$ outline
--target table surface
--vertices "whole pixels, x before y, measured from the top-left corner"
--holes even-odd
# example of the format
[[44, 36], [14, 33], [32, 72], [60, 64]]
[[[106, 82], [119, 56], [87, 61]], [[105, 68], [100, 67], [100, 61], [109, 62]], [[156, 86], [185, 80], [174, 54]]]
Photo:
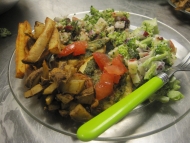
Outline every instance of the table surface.
[[[148, 16], [153, 18], [156, 17], [160, 21], [168, 25], [177, 30], [189, 40], [190, 40], [190, 16], [174, 10], [168, 3], [166, 0], [111, 0], [107, 1], [99, 0], [69, 0], [65, 1], [61, 0], [20, 0], [12, 9], [7, 12], [0, 15], [0, 27], [6, 27], [12, 32], [12, 36], [5, 38], [0, 38], [0, 80], [1, 78], [0, 87], [0, 143], [19, 143], [23, 142], [38, 143], [50, 143], [54, 142], [61, 143], [78, 143], [82, 141], [80, 141], [52, 130], [42, 125], [36, 121], [24, 112], [19, 106], [13, 96], [9, 88], [7, 74], [8, 76], [8, 64], [15, 47], [15, 41], [17, 34], [18, 23], [27, 20], [32, 24], [36, 21], [42, 21], [47, 16], [53, 18], [56, 16], [62, 16], [66, 15], [70, 13], [74, 13], [84, 11], [88, 11], [90, 6], [92, 5], [98, 9], [114, 8], [116, 10], [120, 10], [132, 12]], [[189, 142], [190, 138], [189, 134], [190, 132], [190, 112], [180, 121], [171, 127], [160, 132], [149, 136], [131, 140], [123, 141], [129, 143], [149, 143], [147, 142], [156, 143], [184, 143]], [[90, 141], [93, 142], [100, 142], [98, 141]]]

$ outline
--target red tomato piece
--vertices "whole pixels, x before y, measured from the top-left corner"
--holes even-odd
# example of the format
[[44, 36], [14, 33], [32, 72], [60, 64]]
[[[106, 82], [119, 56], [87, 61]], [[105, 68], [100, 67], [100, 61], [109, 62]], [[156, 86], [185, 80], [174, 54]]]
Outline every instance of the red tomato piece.
[[119, 55], [112, 60], [112, 65], [114, 65], [118, 66], [121, 71], [122, 74], [121, 75], [125, 73], [126, 71], [127, 73], [127, 68], [125, 66], [122, 61], [122, 57]]
[[75, 44], [73, 43], [68, 45], [63, 49], [62, 50], [58, 55], [59, 58], [65, 56], [66, 56], [74, 52], [75, 48]]
[[74, 56], [81, 55], [81, 54], [85, 54], [86, 50], [86, 49], [88, 45], [86, 41], [77, 41], [73, 43], [66, 46], [58, 55], [59, 59], [61, 57], [70, 55], [72, 52]]
[[105, 54], [99, 52], [95, 52], [94, 54], [93, 52], [93, 57], [96, 62], [101, 70], [103, 71], [105, 66], [110, 64], [111, 62], [108, 56]]
[[100, 80], [95, 86], [96, 95], [96, 99], [100, 100], [110, 95], [113, 91], [113, 84], [114, 86], [113, 80], [113, 76], [109, 76], [111, 75], [109, 73], [105, 73], [105, 71], [101, 76]]
[[113, 82], [116, 84], [118, 84], [121, 77], [120, 75], [113, 75], [114, 77]]
[[79, 41], [75, 42], [75, 49], [73, 53], [74, 56], [81, 55], [81, 54], [85, 54], [86, 50], [86, 49], [88, 45], [86, 41]]
[[107, 65], [109, 66], [105, 66], [104, 68], [109, 74], [122, 75], [124, 72], [123, 68], [117, 65]]

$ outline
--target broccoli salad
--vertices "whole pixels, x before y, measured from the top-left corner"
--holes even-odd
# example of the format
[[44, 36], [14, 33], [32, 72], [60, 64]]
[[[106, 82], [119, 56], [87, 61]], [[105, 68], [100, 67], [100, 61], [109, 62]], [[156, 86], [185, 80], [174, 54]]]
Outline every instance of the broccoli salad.
[[[165, 38], [159, 35], [159, 29], [156, 18], [148, 20], [142, 21], [142, 24], [140, 26], [133, 30], [130, 29], [130, 15], [128, 12], [118, 11], [114, 11], [114, 9], [108, 9], [101, 11], [98, 10], [92, 6], [90, 8], [90, 13], [85, 15], [84, 19], [79, 19], [73, 15], [72, 19], [66, 17], [64, 18], [60, 18], [56, 17], [54, 20], [56, 21], [56, 26], [58, 30], [60, 35], [60, 39], [62, 44], [67, 45], [71, 44], [77, 41], [86, 41], [88, 45], [85, 52], [82, 57], [86, 59], [85, 67], [84, 65], [80, 67], [79, 71], [87, 75], [93, 79], [94, 85], [101, 79], [102, 72], [98, 63], [95, 58], [94, 52], [98, 52], [106, 54], [113, 63], [113, 59], [117, 58], [118, 56], [122, 57], [122, 61], [125, 66], [127, 70], [124, 74], [120, 75], [119, 82], [113, 86], [113, 92], [108, 96], [101, 99], [99, 105], [104, 106], [103, 108], [106, 108], [123, 98], [147, 81], [158, 74], [165, 71], [169, 70], [174, 63], [176, 58], [176, 49], [174, 45], [171, 40]], [[183, 94], [179, 92], [180, 86], [180, 82], [173, 76], [167, 84], [148, 99], [151, 101], [157, 100], [164, 103], [168, 102], [171, 100], [179, 100], [183, 98]], [[66, 57], [60, 57], [64, 59]]]

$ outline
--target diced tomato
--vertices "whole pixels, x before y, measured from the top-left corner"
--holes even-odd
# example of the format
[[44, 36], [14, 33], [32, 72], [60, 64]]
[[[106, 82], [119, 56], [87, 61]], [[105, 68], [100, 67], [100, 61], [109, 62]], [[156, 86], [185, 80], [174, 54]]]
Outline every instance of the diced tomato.
[[121, 75], [125, 72], [124, 71], [123, 68], [117, 65], [108, 65], [103, 68], [110, 74]]
[[101, 70], [103, 71], [105, 66], [111, 64], [111, 61], [107, 55], [99, 52], [95, 52], [94, 54], [93, 52], [93, 57], [96, 62]]
[[67, 45], [58, 55], [58, 57], [61, 57], [69, 55], [74, 52], [75, 46], [75, 44], [74, 43]]
[[103, 73], [102, 74], [100, 80], [95, 86], [96, 95], [96, 99], [100, 100], [110, 95], [113, 91], [113, 84], [114, 86], [113, 80], [113, 76], [110, 76], [110, 74], [105, 72]]
[[113, 85], [119, 83], [119, 81], [121, 77], [127, 70], [127, 69], [123, 63], [122, 62], [122, 57], [120, 56], [115, 57], [112, 61], [109, 58], [106, 54], [95, 52], [97, 53], [93, 53], [93, 56], [95, 60], [99, 67], [103, 72], [100, 78], [100, 81], [95, 85], [96, 97], [99, 101], [100, 100], [110, 95], [113, 91]]
[[88, 46], [86, 41], [79, 41], [75, 42], [75, 49], [73, 53], [74, 56], [78, 55], [85, 54], [87, 46]]
[[127, 72], [127, 68], [125, 66], [122, 61], [122, 57], [119, 55], [112, 60], [112, 65], [118, 66], [121, 71], [121, 74], [119, 75], [125, 74], [123, 73]]
[[120, 75], [113, 75], [114, 77], [113, 82], [116, 84], [118, 84], [121, 77]]
[[76, 42], [75, 42], [66, 46], [65, 47], [58, 55], [59, 59], [61, 57], [70, 55], [72, 52], [74, 56], [81, 55], [81, 54], [85, 54], [87, 46], [88, 46], [86, 41], [78, 41]]

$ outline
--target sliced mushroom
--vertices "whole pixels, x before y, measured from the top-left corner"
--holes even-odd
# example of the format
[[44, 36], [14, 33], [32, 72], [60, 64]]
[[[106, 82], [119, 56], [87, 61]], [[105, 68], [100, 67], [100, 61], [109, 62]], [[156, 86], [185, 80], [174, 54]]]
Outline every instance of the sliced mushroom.
[[94, 97], [94, 88], [93, 87], [89, 87], [91, 88], [84, 89], [79, 96], [76, 96], [76, 100], [77, 99], [79, 103], [84, 104], [92, 104], [92, 102], [93, 102], [95, 98]]
[[31, 88], [37, 84], [39, 83], [40, 79], [40, 78], [42, 74], [43, 69], [41, 68], [39, 69], [38, 69], [34, 71], [26, 78], [25, 85], [27, 88]]

